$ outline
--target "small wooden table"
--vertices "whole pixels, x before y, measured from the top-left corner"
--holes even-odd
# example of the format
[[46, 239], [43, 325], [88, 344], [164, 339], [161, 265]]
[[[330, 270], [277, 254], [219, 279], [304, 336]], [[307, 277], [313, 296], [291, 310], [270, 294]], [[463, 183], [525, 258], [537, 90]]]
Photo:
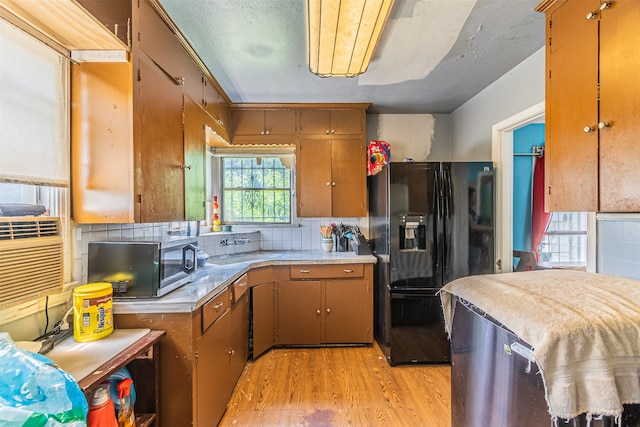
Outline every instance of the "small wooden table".
[[78, 383], [90, 402], [91, 392], [96, 386], [105, 381], [115, 372], [125, 365], [131, 374], [136, 392], [135, 408], [138, 427], [144, 427], [154, 425], [158, 417], [159, 381], [158, 344], [165, 331], [152, 331], [148, 329], [115, 329], [113, 333], [107, 337], [93, 342], [79, 343], [70, 337], [56, 345], [46, 356], [52, 360], [62, 369], [71, 374]]

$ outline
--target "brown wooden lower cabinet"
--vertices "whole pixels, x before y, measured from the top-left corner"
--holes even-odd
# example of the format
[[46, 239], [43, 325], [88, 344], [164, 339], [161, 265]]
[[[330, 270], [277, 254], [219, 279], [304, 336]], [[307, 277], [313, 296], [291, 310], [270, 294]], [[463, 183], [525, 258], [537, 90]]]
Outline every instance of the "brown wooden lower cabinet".
[[254, 359], [272, 346], [279, 345], [367, 344], [373, 343], [373, 327], [372, 266], [363, 264], [345, 264], [341, 265], [303, 265], [293, 266], [274, 283], [260, 284], [252, 287], [253, 355]]
[[323, 283], [319, 281], [279, 281], [278, 286], [278, 343], [286, 345], [312, 345], [322, 343], [322, 328], [323, 324], [322, 299]]
[[201, 309], [191, 313], [116, 314], [115, 321], [119, 328], [145, 327], [158, 330], [161, 324], [167, 334], [161, 341], [160, 364], [162, 371], [160, 378], [160, 426], [180, 426], [184, 425], [205, 426], [215, 426], [222, 417], [231, 394], [248, 358], [248, 337], [249, 333], [248, 292], [240, 297], [230, 306], [230, 292], [226, 290], [205, 304]]
[[[160, 426], [215, 426], [223, 416], [230, 397], [249, 356], [249, 340], [253, 341], [253, 357], [257, 357], [275, 345], [372, 344], [373, 338], [372, 264], [344, 264], [307, 267], [298, 265], [294, 271], [288, 266], [258, 268], [243, 276], [192, 313], [167, 313], [115, 314], [115, 324], [120, 328], [146, 328], [163, 330], [167, 333], [160, 341], [159, 364], [161, 368], [159, 390]], [[250, 338], [250, 305], [253, 333]]]
[[275, 343], [275, 283], [271, 280], [270, 282], [258, 284], [251, 288], [252, 298], [252, 342], [253, 346], [252, 357], [256, 358], [272, 347]]

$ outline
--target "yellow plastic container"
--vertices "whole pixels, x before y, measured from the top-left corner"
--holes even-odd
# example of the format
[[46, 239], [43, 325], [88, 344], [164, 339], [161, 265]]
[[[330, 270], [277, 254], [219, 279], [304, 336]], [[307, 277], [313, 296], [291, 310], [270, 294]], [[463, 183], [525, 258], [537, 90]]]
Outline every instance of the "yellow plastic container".
[[86, 342], [95, 341], [110, 335], [113, 331], [112, 290], [112, 284], [108, 282], [97, 282], [80, 286], [74, 289], [73, 293], [74, 307], [74, 339], [78, 342]]

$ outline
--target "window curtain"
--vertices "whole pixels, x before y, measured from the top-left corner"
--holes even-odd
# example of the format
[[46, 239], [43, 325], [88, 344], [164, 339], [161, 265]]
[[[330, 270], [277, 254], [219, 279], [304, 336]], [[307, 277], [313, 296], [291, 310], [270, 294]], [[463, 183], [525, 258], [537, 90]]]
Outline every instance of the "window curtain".
[[536, 256], [536, 261], [539, 261], [539, 256], [538, 249], [543, 238], [549, 223], [551, 215], [549, 212], [545, 212], [544, 201], [544, 185], [545, 187], [544, 177], [545, 173], [544, 168], [544, 151], [541, 156], [534, 158], [533, 176], [532, 183], [532, 250]]
[[67, 129], [66, 96], [67, 63], [65, 59], [57, 52], [0, 18], [0, 181], [65, 187], [69, 185], [69, 146]]

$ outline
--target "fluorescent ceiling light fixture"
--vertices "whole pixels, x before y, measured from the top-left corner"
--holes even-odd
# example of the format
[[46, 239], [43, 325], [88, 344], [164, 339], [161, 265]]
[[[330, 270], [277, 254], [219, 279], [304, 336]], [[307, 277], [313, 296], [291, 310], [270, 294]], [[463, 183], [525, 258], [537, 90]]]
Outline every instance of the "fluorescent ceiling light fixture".
[[394, 0], [308, 0], [309, 36], [309, 66], [311, 72], [321, 77], [330, 77], [334, 76], [353, 77], [365, 72], [372, 57], [393, 4]]

